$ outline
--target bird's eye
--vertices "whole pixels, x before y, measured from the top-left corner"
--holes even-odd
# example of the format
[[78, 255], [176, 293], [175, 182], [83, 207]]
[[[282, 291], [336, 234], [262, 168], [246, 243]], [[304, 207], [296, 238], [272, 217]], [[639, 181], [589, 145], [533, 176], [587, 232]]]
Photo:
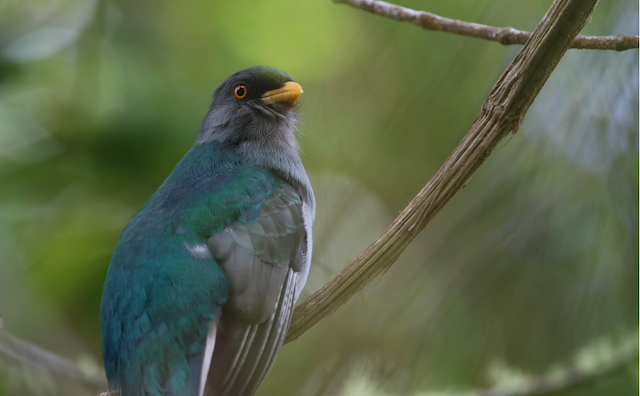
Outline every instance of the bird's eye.
[[234, 94], [237, 99], [241, 99], [245, 97], [247, 92], [246, 87], [245, 85], [241, 84], [240, 84], [236, 86], [234, 90]]

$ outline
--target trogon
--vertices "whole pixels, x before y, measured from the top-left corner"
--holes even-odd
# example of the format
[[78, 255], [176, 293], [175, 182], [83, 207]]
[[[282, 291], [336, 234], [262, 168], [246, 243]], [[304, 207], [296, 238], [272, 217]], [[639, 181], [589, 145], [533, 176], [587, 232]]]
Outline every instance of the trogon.
[[303, 91], [290, 75], [272, 67], [255, 66], [233, 74], [215, 90], [212, 104], [201, 125], [195, 145], [186, 153], [163, 183], [126, 226], [113, 253], [105, 280], [100, 314], [104, 363], [110, 391], [126, 396], [252, 396], [271, 367], [288, 331], [294, 304], [307, 280], [312, 252], [312, 225], [315, 215], [315, 200], [309, 180], [300, 158], [296, 132], [296, 101]]

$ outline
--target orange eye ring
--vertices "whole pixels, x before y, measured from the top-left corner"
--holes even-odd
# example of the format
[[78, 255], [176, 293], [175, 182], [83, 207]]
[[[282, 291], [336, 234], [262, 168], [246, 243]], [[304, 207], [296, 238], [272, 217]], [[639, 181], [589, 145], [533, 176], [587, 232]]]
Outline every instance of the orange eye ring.
[[247, 92], [246, 86], [243, 84], [238, 84], [234, 89], [234, 94], [235, 98], [240, 99], [242, 99], [246, 96]]

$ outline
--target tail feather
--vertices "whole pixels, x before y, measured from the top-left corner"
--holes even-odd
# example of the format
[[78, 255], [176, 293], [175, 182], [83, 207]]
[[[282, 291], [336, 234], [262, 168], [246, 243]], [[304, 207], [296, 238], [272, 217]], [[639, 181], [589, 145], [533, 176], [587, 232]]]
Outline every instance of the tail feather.
[[274, 311], [267, 321], [257, 324], [253, 324], [223, 316], [222, 323], [218, 332], [204, 395], [209, 396], [252, 396], [270, 369], [283, 342], [288, 329], [294, 300], [297, 274], [290, 269], [280, 292]]
[[283, 291], [283, 295], [284, 299], [278, 307], [279, 312], [276, 315], [280, 318], [275, 329], [271, 333], [269, 345], [271, 346], [271, 350], [266, 354], [263, 355], [264, 362], [261, 362], [261, 369], [256, 375], [254, 383], [255, 385], [254, 393], [266, 376], [274, 362], [278, 352], [283, 343], [289, 328], [294, 301], [296, 281], [297, 281], [297, 274], [293, 272], [287, 278], [287, 283]]
[[211, 362], [212, 356], [214, 351], [217, 332], [217, 323], [213, 323], [209, 331], [207, 336], [207, 340], [204, 353], [201, 373], [200, 378], [199, 392], [198, 395], [203, 396]]

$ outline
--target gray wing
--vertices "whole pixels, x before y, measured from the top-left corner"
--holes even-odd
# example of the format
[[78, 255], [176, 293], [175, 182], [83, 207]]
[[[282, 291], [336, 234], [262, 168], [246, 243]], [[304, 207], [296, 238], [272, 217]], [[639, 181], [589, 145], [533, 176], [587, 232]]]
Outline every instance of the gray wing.
[[257, 213], [249, 212], [223, 231], [208, 239], [209, 247], [217, 262], [222, 266], [232, 285], [232, 294], [230, 300], [224, 307], [221, 322], [218, 329], [205, 390], [206, 396], [246, 396], [253, 395], [271, 367], [287, 333], [295, 300], [298, 278], [306, 263], [307, 238], [299, 194], [290, 186], [282, 185], [274, 196], [263, 204]]

